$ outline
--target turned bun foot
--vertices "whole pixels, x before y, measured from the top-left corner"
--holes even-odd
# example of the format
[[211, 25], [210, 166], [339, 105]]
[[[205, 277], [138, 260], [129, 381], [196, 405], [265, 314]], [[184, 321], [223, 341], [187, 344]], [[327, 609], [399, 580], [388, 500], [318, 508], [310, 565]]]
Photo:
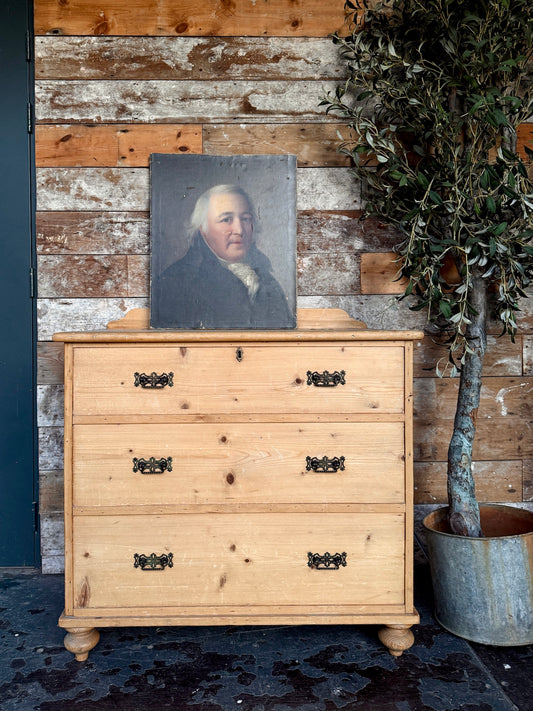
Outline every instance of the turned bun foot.
[[64, 640], [64, 645], [66, 649], [74, 654], [77, 661], [85, 661], [88, 657], [89, 652], [95, 647], [99, 640], [100, 636], [99, 632], [94, 628], [72, 628], [67, 633]]
[[397, 657], [401, 656], [404, 651], [411, 647], [414, 642], [414, 636], [410, 629], [410, 626], [400, 625], [390, 625], [380, 629], [378, 632], [378, 636], [380, 640], [393, 656]]

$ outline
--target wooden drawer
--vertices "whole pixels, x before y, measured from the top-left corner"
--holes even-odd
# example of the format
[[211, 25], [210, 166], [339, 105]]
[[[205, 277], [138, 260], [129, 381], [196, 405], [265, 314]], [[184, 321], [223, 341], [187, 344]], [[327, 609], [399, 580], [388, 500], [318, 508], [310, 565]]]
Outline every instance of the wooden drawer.
[[78, 425], [74, 427], [73, 449], [74, 457], [73, 501], [75, 506], [99, 506], [232, 503], [335, 503], [352, 502], [403, 503], [405, 470], [404, 452], [404, 424], [396, 422], [376, 423], [241, 423], [154, 425]]
[[[176, 346], [74, 346], [73, 415], [120, 415], [165, 414], [176, 415], [260, 413], [402, 413], [404, 409], [404, 348], [397, 345], [355, 346], [351, 344], [318, 345], [302, 344], [240, 345], [236, 344]], [[141, 386], [153, 373], [159, 376], [172, 374], [172, 385], [159, 382], [154, 389]], [[342, 382], [335, 385], [313, 385], [314, 377], [329, 382], [326, 373], [342, 375]]]
[[[271, 513], [267, 514], [238, 514], [131, 516], [74, 516], [73, 573], [73, 609], [145, 608], [257, 605], [354, 605], [400, 605], [404, 603], [404, 516], [400, 514], [290, 514]], [[144, 570], [134, 567], [134, 554], [173, 554], [173, 566], [160, 570]], [[308, 553], [346, 553], [346, 567], [317, 569], [308, 566]]]

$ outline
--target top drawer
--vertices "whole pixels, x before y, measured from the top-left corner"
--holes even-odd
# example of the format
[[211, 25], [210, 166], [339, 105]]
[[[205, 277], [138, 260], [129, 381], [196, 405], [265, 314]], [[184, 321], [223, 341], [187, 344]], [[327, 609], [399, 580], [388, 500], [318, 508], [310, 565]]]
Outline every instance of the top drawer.
[[404, 347], [396, 344], [363, 345], [345, 344], [322, 345], [298, 344], [241, 345], [236, 344], [175, 346], [152, 344], [145, 346], [133, 345], [74, 346], [73, 411], [75, 415], [126, 415], [153, 414], [166, 415], [281, 413], [307, 414], [324, 413], [402, 413], [404, 409]]

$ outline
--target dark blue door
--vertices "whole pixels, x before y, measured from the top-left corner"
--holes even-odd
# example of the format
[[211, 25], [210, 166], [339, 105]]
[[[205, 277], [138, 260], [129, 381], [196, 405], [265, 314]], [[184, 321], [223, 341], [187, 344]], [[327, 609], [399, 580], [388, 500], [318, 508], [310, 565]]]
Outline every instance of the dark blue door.
[[24, 0], [2, 0], [0, 6], [0, 280], [0, 566], [32, 566], [36, 563], [37, 537], [34, 504], [36, 500], [34, 484], [35, 458], [34, 355], [34, 301], [32, 291], [33, 269], [33, 189], [31, 117], [32, 75], [30, 20], [31, 2]]

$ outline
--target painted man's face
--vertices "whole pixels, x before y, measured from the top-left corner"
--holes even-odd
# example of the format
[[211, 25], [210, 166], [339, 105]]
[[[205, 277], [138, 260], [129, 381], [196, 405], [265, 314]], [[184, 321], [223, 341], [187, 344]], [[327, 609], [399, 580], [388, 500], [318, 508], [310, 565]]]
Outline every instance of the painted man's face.
[[253, 217], [246, 199], [238, 193], [214, 194], [210, 199], [207, 220], [207, 229], [200, 232], [208, 245], [217, 256], [228, 262], [240, 262], [245, 259], [253, 240]]

